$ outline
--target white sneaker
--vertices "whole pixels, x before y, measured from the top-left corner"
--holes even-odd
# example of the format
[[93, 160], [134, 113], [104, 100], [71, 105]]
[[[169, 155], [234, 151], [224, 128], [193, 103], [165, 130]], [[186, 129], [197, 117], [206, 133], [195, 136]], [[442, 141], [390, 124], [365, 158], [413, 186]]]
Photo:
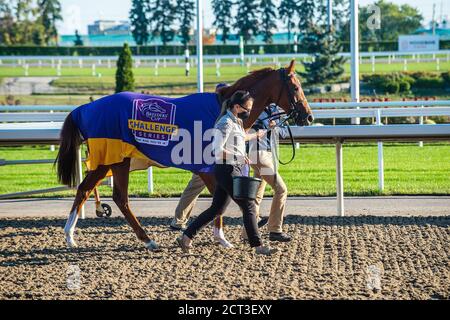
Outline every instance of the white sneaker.
[[227, 249], [233, 248], [235, 246], [227, 240], [227, 239], [215, 237], [215, 242], [221, 246]]
[[214, 236], [215, 242], [222, 246], [223, 247], [228, 249], [234, 247], [232, 243], [231, 243], [226, 239], [224, 234], [223, 229], [214, 228]]

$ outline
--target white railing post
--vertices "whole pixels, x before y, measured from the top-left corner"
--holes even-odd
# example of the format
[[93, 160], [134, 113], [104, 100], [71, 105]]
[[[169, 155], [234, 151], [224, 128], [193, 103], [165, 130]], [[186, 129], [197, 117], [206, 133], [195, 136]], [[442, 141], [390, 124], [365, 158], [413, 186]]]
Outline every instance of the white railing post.
[[[81, 147], [82, 146], [80, 146], [77, 151], [77, 187], [79, 187], [83, 180], [82, 160]], [[85, 219], [85, 211], [84, 204], [81, 208], [80, 217], [81, 219]]]
[[221, 72], [220, 71], [221, 65], [218, 58], [217, 60], [216, 58], [215, 64], [216, 62], [216, 76], [219, 77], [221, 76]]
[[154, 65], [154, 75], [157, 76], [159, 75], [158, 69], [159, 65], [159, 60], [157, 60]]
[[[419, 124], [422, 125], [424, 124], [424, 117], [422, 116], [420, 116], [419, 120]], [[421, 147], [422, 149], [423, 145], [423, 141], [420, 141], [419, 143], [419, 147]], [[423, 104], [420, 108], [424, 108]]]
[[148, 170], [148, 192], [151, 194], [153, 194], [154, 190], [153, 175], [153, 167], [149, 167]]
[[[189, 49], [186, 49], [185, 52], [185, 76], [189, 76], [190, 72], [190, 63], [189, 56], [190, 54]], [[177, 63], [178, 65], [178, 62]]]
[[375, 73], [375, 57], [373, 54], [371, 57], [372, 71], [372, 73]]
[[[55, 145], [51, 145], [50, 147], [50, 151], [53, 152], [55, 151]], [[50, 110], [50, 113], [53, 113], [53, 110]]]
[[56, 67], [57, 71], [57, 75], [59, 78], [62, 74], [62, 66], [59, 62]]
[[[384, 191], [384, 167], [383, 146], [383, 142], [379, 141], [378, 144], [378, 166], [379, 186], [379, 191]], [[377, 109], [376, 112], [376, 125], [381, 126], [382, 124], [381, 109]]]
[[337, 202], [337, 214], [342, 217], [345, 216], [344, 205], [344, 196], [343, 173], [343, 154], [342, 141], [338, 140], [336, 144], [336, 180]]

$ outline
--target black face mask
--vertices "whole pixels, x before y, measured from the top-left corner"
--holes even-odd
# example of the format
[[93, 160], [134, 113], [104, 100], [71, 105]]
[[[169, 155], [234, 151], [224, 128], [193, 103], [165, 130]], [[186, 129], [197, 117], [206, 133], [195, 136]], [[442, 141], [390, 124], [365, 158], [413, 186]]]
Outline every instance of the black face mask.
[[[245, 120], [249, 118], [250, 114], [250, 112], [248, 111], [244, 111], [240, 113], [238, 113], [238, 118], [242, 120]], [[246, 110], [247, 109], [241, 106], [242, 108], [242, 109]]]
[[240, 120], [245, 120], [249, 118], [250, 114], [251, 113], [247, 111], [243, 111], [245, 112], [238, 113], [238, 118], [242, 119]]

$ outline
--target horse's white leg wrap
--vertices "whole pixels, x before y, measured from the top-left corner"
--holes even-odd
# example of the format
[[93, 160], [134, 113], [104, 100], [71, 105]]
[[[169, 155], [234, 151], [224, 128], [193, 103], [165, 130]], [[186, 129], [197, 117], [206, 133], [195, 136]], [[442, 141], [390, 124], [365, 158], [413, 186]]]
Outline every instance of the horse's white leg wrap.
[[213, 228], [214, 233], [214, 237], [215, 241], [223, 247], [226, 248], [232, 248], [233, 246], [233, 244], [232, 244], [226, 239], [222, 228], [217, 228], [215, 225]]
[[77, 245], [74, 239], [74, 233], [75, 229], [78, 219], [78, 214], [76, 209], [71, 212], [64, 228], [64, 231], [67, 245], [71, 248], [76, 247]]
[[144, 244], [147, 249], [151, 251], [158, 251], [159, 249], [159, 247], [155, 241], [151, 240], [150, 241]]

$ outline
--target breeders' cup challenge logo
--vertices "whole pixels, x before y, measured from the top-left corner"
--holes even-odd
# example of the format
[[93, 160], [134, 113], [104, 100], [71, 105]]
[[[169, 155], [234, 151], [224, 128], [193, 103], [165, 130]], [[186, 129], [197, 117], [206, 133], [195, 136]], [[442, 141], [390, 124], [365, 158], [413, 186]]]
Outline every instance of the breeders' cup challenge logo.
[[151, 99], [145, 100], [137, 99], [133, 101], [133, 106], [132, 119], [128, 119], [128, 126], [131, 130], [137, 142], [145, 144], [164, 146], [168, 146], [169, 142], [171, 139], [172, 135], [176, 133], [178, 126], [174, 125], [175, 120], [176, 106], [173, 104], [160, 99]]

